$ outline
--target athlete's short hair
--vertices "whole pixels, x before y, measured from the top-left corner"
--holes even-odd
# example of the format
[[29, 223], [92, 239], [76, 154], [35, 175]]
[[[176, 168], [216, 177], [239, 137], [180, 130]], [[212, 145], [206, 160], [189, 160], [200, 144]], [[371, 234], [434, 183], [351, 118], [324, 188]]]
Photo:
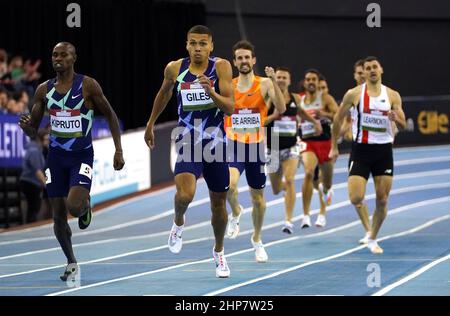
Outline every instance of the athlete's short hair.
[[359, 67], [363, 67], [364, 63], [364, 60], [362, 59], [360, 59], [356, 61], [353, 67], [353, 71], [356, 72], [356, 68]]
[[253, 44], [246, 40], [243, 40], [239, 41], [234, 45], [232, 49], [233, 59], [235, 59], [236, 58], [235, 53], [235, 51], [239, 49], [243, 49], [251, 51], [252, 57], [256, 57], [255, 53], [255, 49]]
[[327, 81], [325, 76], [322, 74], [320, 74], [319, 77], [319, 81]]
[[364, 69], [364, 65], [366, 62], [377, 61], [381, 66], [381, 63], [379, 59], [377, 57], [373, 56], [370, 56], [366, 57], [363, 61], [363, 67]]
[[209, 36], [210, 37], [212, 37], [212, 33], [210, 29], [207, 27], [203, 25], [194, 25], [196, 26], [191, 27], [187, 34], [205, 34]]
[[277, 71], [281, 71], [288, 72], [291, 77], [291, 72], [289, 68], [284, 66], [278, 66], [277, 68], [276, 66], [275, 72]]
[[321, 73], [316, 69], [313, 68], [307, 69], [304, 74], [305, 78], [308, 73], [313, 73], [317, 75], [318, 79], [321, 77]]

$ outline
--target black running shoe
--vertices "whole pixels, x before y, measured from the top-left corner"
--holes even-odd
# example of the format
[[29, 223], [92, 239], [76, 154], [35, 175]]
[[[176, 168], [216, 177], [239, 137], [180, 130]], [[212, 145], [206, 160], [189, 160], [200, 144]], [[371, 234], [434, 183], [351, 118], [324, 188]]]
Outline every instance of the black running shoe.
[[79, 228], [83, 230], [87, 228], [90, 224], [92, 219], [92, 209], [90, 205], [89, 205], [88, 209], [85, 214], [78, 218], [78, 222]]
[[67, 265], [65, 270], [63, 274], [61, 276], [60, 274], [60, 279], [65, 282], [70, 278], [71, 279], [75, 277], [75, 276], [78, 272], [78, 266], [76, 263], [72, 263]]

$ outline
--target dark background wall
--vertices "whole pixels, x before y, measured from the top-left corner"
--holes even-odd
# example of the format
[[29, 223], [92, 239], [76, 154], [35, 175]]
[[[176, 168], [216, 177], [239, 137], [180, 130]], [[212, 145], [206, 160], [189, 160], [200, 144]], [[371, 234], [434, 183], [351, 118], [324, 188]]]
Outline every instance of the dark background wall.
[[[314, 67], [322, 71], [328, 80], [332, 92], [338, 100], [353, 83], [352, 66], [357, 59], [370, 55], [379, 56], [385, 69], [384, 83], [396, 89], [403, 95], [425, 95], [450, 94], [448, 74], [450, 67], [450, 1], [446, 0], [420, 1], [416, 0], [377, 1], [357, 0], [336, 1], [332, 0], [311, 1], [293, 0], [247, 0], [238, 2], [242, 15], [242, 21], [248, 40], [255, 44], [260, 74], [266, 65], [286, 65], [294, 71], [294, 78], [297, 82], [307, 68]], [[240, 38], [235, 1], [207, 1], [207, 22], [215, 34], [215, 55], [231, 58], [231, 46]], [[366, 26], [367, 5], [372, 2], [380, 3], [381, 9], [381, 28], [370, 28]]]
[[[30, 0], [0, 1], [2, 27], [0, 31], [0, 46], [15, 54], [20, 53], [43, 59], [41, 70], [44, 79], [54, 76], [50, 62], [50, 53], [56, 42], [64, 40], [73, 42], [77, 47], [79, 58], [76, 67], [76, 71], [92, 76], [98, 80], [127, 129], [144, 126], [150, 113], [153, 99], [160, 86], [164, 67], [170, 61], [186, 56], [185, 43], [187, 30], [194, 24], [206, 24], [214, 31], [215, 55], [231, 59], [231, 47], [241, 37], [236, 16], [236, 0], [183, 1], [129, 0]], [[450, 0], [390, 0], [386, 1], [350, 0], [341, 1], [331, 0], [306, 1], [302, 0], [242, 0], [238, 2], [246, 35], [256, 46], [259, 69], [263, 69], [264, 65], [286, 65], [294, 71], [294, 80], [298, 81], [306, 68], [315, 67], [322, 71], [327, 78], [332, 92], [337, 99], [341, 98], [345, 91], [353, 85], [352, 66], [357, 59], [369, 55], [375, 55], [380, 58], [385, 69], [384, 82], [396, 89], [403, 95], [431, 95], [450, 94], [448, 74], [450, 70]], [[82, 25], [80, 29], [66, 27], [66, 5], [72, 2], [80, 3], [82, 13]], [[381, 5], [382, 27], [371, 29], [366, 26], [366, 7], [371, 1]], [[177, 119], [176, 106], [172, 100], [158, 122]]]
[[[0, 48], [4, 48], [12, 54], [23, 54], [36, 58], [41, 58], [43, 62], [40, 70], [43, 74], [42, 81], [55, 76], [51, 64], [51, 52], [55, 44], [60, 41], [71, 41], [77, 48], [78, 60], [75, 67], [76, 71], [96, 78], [127, 129], [144, 126], [150, 114], [153, 99], [161, 84], [165, 65], [170, 61], [185, 55], [186, 32], [192, 25], [205, 23], [205, 14], [204, 5], [198, 1], [180, 3], [146, 0], [24, 0], [5, 1], [0, 0], [1, 23], [0, 34]], [[66, 17], [70, 14], [66, 10], [67, 4], [77, 2], [81, 8], [81, 28], [67, 28]], [[162, 116], [161, 120], [173, 119], [177, 113], [175, 104], [171, 104]]]

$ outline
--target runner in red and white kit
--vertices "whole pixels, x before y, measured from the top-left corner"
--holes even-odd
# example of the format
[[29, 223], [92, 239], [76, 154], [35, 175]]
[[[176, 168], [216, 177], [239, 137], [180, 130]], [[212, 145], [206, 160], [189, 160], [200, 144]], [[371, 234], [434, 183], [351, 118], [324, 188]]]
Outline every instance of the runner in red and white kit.
[[[401, 130], [406, 127], [405, 115], [402, 109], [402, 101], [398, 92], [382, 85], [383, 68], [377, 58], [372, 56], [365, 59], [363, 66], [366, 82], [348, 91], [343, 98], [342, 104], [336, 116], [332, 132], [332, 148], [329, 156], [335, 160], [339, 155], [337, 143], [341, 124], [348, 111], [353, 107], [356, 114], [352, 124], [353, 138], [352, 150], [349, 161], [349, 170], [348, 187], [350, 200], [357, 211], [366, 232], [366, 237], [359, 241], [367, 244], [372, 253], [377, 254], [383, 253], [383, 249], [378, 245], [376, 239], [380, 228], [387, 214], [387, 203], [392, 184], [392, 179], [394, 172], [392, 145], [394, 140], [393, 121]], [[376, 194], [376, 205], [371, 226], [367, 206], [364, 200], [367, 182], [371, 173], [373, 177]]]
[[[315, 129], [312, 123], [303, 120], [300, 127], [302, 140], [300, 149], [305, 170], [305, 176], [302, 187], [304, 215], [301, 228], [311, 227], [310, 212], [310, 208], [313, 191], [313, 186], [314, 170], [318, 164], [321, 172], [321, 182], [318, 188], [325, 194], [325, 200], [331, 200], [332, 189], [333, 161], [327, 156], [331, 147], [331, 130], [330, 126], [337, 111], [338, 107], [333, 97], [330, 94], [319, 92], [318, 87], [320, 73], [317, 70], [311, 69], [305, 72], [304, 85], [306, 94], [301, 99], [300, 105], [304, 110], [316, 119], [320, 120], [323, 132], [320, 136], [315, 136]], [[318, 215], [315, 225], [319, 227], [324, 227], [326, 223], [325, 213]]]

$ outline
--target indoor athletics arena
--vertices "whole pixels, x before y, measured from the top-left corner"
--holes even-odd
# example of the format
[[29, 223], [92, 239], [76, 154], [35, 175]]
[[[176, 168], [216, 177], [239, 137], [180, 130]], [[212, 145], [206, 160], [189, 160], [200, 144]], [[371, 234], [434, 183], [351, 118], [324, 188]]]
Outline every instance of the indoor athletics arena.
[[[278, 296], [450, 296], [450, 92], [448, 74], [450, 67], [450, 4], [447, 0], [409, 1], [197, 0], [18, 0], [1, 2], [0, 61], [0, 296], [176, 296], [165, 308], [175, 311], [252, 310], [281, 310]], [[213, 301], [199, 296], [219, 296]]]

